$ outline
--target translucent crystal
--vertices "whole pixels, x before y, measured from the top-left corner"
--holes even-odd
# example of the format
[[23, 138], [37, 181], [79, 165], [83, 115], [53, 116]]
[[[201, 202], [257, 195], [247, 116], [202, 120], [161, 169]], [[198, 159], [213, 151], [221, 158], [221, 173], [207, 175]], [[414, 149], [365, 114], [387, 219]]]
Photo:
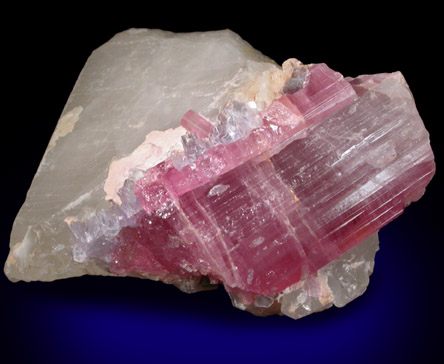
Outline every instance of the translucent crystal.
[[262, 120], [253, 104], [247, 104], [236, 101], [234, 101], [225, 108], [219, 116], [219, 120], [211, 137], [214, 141], [224, 144], [229, 144], [244, 138], [248, 136], [252, 131], [262, 125]]
[[162, 280], [190, 293], [223, 284], [236, 307], [261, 315], [280, 314], [298, 318], [334, 305], [341, 307], [364, 292], [373, 268], [374, 254], [378, 248], [377, 231], [402, 213], [407, 204], [421, 197], [435, 170], [429, 139], [405, 80], [399, 72], [347, 79], [324, 64], [304, 65], [291, 58], [281, 68], [229, 31], [186, 34], [174, 34], [157, 30], [130, 30], [116, 36], [92, 54], [80, 76], [52, 138], [12, 232], [11, 252], [5, 265], [5, 272], [11, 280], [50, 280], [84, 274], [126, 275]]

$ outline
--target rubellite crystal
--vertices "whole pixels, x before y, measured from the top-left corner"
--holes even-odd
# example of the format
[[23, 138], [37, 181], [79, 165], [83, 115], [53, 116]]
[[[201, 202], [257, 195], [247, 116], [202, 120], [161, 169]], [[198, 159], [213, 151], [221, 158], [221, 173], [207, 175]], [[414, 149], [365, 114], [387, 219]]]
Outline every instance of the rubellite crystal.
[[144, 277], [174, 284], [184, 291], [193, 292], [224, 284], [235, 306], [259, 315], [282, 314], [298, 318], [334, 305], [341, 307], [364, 292], [378, 246], [377, 231], [401, 214], [407, 205], [421, 197], [436, 170], [427, 132], [419, 116], [407, 84], [400, 72], [345, 78], [324, 64], [304, 65], [295, 59], [288, 59], [281, 68], [229, 31], [177, 34], [156, 30], [132, 29], [117, 35], [91, 55], [75, 86], [51, 140], [24, 204], [15, 222], [11, 238], [11, 251], [4, 270], [11, 280], [50, 280], [88, 273]]

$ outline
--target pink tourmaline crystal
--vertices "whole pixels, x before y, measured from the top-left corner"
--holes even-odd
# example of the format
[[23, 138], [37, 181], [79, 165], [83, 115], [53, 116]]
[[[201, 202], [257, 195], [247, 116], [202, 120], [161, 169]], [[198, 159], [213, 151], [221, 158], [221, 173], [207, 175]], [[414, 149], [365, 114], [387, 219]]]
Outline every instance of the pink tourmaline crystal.
[[300, 90], [288, 96], [298, 107], [306, 119], [309, 125], [313, 124], [325, 118], [339, 110], [348, 104], [356, 95], [353, 89], [347, 81], [343, 79], [342, 75], [338, 72], [334, 72], [324, 64], [318, 64], [311, 67], [309, 72], [306, 86]]
[[181, 120], [181, 125], [190, 132], [194, 133], [200, 137], [200, 138], [204, 138], [208, 136], [212, 129], [212, 124], [198, 114], [192, 110], [189, 110], [183, 117]]
[[305, 65], [293, 58], [279, 66], [231, 31], [175, 33], [152, 29], [131, 29], [118, 34], [93, 52], [87, 61], [67, 101], [21, 209], [13, 225], [4, 274], [12, 281], [49, 281], [86, 274], [132, 276], [158, 280], [175, 285], [185, 292], [194, 292], [223, 285], [235, 306], [258, 315], [283, 314], [296, 319], [332, 306], [341, 307], [362, 294], [368, 285], [378, 245], [377, 231], [399, 215], [409, 203], [421, 197], [436, 168], [428, 136], [404, 78], [399, 72], [346, 78], [323, 64]]
[[[190, 109], [184, 116], [181, 123], [190, 133], [183, 137], [185, 152], [178, 167], [175, 155], [145, 172], [133, 185], [126, 186], [120, 193], [135, 194], [136, 212], [127, 219], [116, 236], [105, 244], [99, 239], [94, 243], [109, 247], [106, 253], [96, 253], [89, 242], [85, 255], [100, 261], [113, 274], [155, 277], [171, 283], [195, 282], [194, 289], [203, 282], [195, 279], [202, 276], [208, 277], [210, 284], [223, 283], [231, 295], [245, 307], [268, 307], [261, 314], [280, 312], [279, 295], [312, 276], [319, 270], [377, 231], [400, 214], [409, 203], [420, 198], [434, 173], [435, 167], [427, 133], [417, 112], [411, 95], [400, 73], [365, 76], [347, 80], [322, 63], [296, 70], [284, 89], [288, 91], [259, 112], [255, 106], [234, 101], [223, 110], [217, 123], [212, 124]], [[83, 252], [78, 222], [70, 225], [79, 238], [78, 248]]]

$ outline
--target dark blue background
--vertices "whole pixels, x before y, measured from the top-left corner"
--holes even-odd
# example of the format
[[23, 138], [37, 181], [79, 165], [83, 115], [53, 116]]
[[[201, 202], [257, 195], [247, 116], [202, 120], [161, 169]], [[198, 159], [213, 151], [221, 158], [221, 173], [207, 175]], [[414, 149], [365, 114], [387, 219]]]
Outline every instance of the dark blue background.
[[[129, 278], [82, 277], [47, 283], [11, 283], [1, 275], [1, 356], [8, 363], [229, 363], [400, 363], [437, 362], [444, 357], [441, 352], [443, 317], [441, 310], [442, 268], [441, 211], [443, 178], [440, 169], [442, 155], [439, 108], [442, 97], [433, 93], [432, 87], [442, 81], [436, 50], [439, 45], [433, 9], [427, 14], [417, 7], [410, 12], [373, 5], [374, 9], [350, 9], [348, 13], [326, 9], [319, 18], [320, 6], [282, 5], [259, 7], [254, 3], [247, 12], [224, 3], [203, 12], [189, 6], [180, 9], [170, 4], [163, 9], [102, 9], [96, 13], [74, 2], [70, 10], [47, 8], [6, 9], [4, 15], [13, 25], [3, 31], [6, 66], [3, 70], [3, 89], [8, 91], [3, 108], [3, 124], [1, 189], [2, 193], [1, 262], [5, 262], [8, 252], [9, 232], [59, 116], [79, 73], [91, 51], [118, 32], [131, 27], [159, 28], [176, 31], [208, 30], [229, 28], [237, 32], [255, 47], [280, 63], [289, 57], [296, 57], [307, 63], [323, 62], [347, 76], [401, 70], [408, 81], [431, 138], [437, 161], [437, 174], [429, 186], [423, 199], [409, 207], [404, 214], [380, 231], [381, 249], [377, 254], [375, 269], [367, 293], [342, 309], [335, 308], [295, 321], [285, 317], [260, 318], [233, 308], [224, 289], [188, 295], [161, 283]], [[426, 22], [418, 25], [423, 16]]]

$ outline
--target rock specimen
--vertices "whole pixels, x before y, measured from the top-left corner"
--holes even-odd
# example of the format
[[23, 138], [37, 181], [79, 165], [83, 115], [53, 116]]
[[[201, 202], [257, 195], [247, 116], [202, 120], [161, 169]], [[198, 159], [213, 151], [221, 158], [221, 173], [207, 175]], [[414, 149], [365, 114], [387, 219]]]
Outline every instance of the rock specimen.
[[224, 284], [235, 306], [259, 315], [282, 314], [297, 318], [333, 305], [342, 306], [365, 291], [378, 245], [377, 231], [400, 214], [409, 203], [421, 197], [436, 168], [427, 133], [415, 107], [413, 98], [400, 72], [345, 78], [324, 64], [305, 65], [295, 59], [288, 59], [281, 68], [230, 31], [178, 34], [158, 30], [132, 29], [118, 35], [92, 53], [79, 77], [53, 135], [12, 231], [11, 250], [4, 270], [11, 280], [50, 280], [87, 274], [136, 276], [170, 283], [189, 293]]

